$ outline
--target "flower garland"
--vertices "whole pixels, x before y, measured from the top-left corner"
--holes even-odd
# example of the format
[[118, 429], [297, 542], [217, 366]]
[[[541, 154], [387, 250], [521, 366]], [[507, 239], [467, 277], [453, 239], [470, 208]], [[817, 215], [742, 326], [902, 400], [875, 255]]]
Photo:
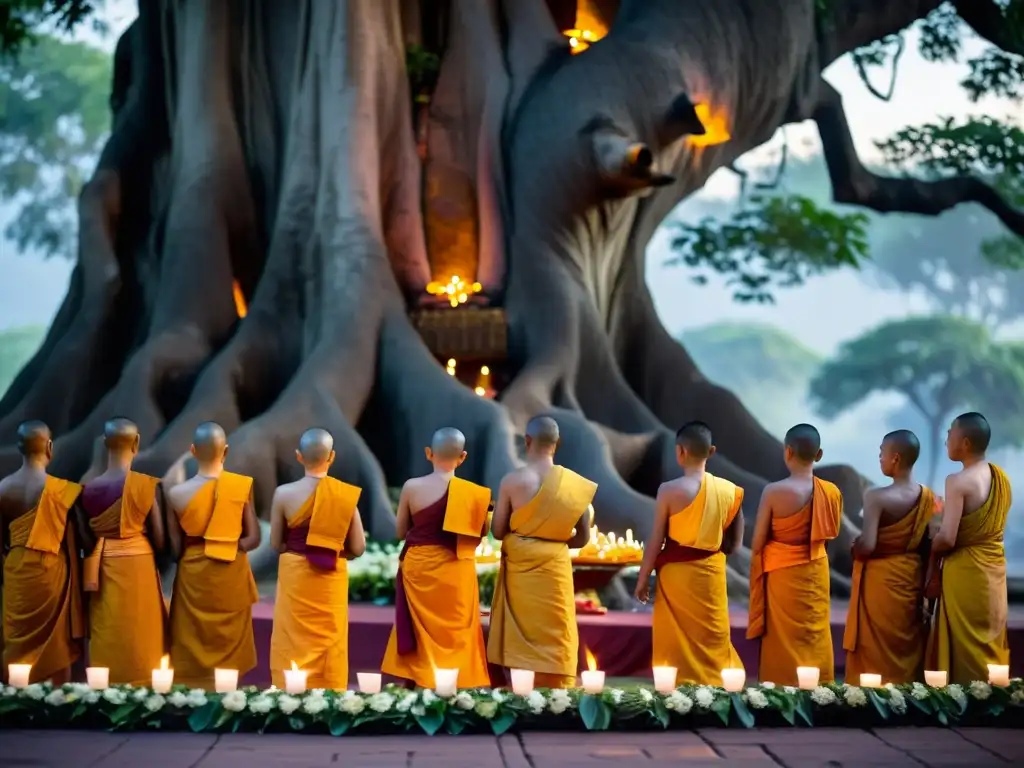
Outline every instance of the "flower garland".
[[82, 684], [34, 684], [24, 688], [0, 687], [0, 720], [5, 728], [85, 726], [117, 730], [156, 729], [202, 732], [279, 731], [328, 733], [338, 736], [351, 732], [398, 733], [413, 730], [434, 733], [490, 732], [499, 735], [513, 728], [647, 729], [702, 726], [843, 725], [855, 727], [890, 724], [942, 724], [981, 722], [1019, 724], [1024, 720], [1024, 682], [1017, 678], [1004, 688], [977, 681], [966, 688], [955, 684], [933, 689], [918, 683], [874, 689], [832, 683], [807, 691], [765, 683], [735, 694], [710, 686], [683, 686], [663, 695], [644, 685], [607, 689], [595, 696], [576, 689], [536, 690], [523, 697], [502, 689], [471, 689], [443, 699], [429, 689], [410, 690], [389, 685], [379, 693], [313, 690], [300, 695], [251, 687], [223, 694], [177, 686], [165, 695], [146, 687], [116, 686], [98, 692]]
[[[352, 603], [362, 602], [380, 605], [393, 605], [395, 598], [395, 582], [399, 565], [401, 543], [384, 543], [368, 541], [366, 550], [362, 556], [348, 562], [349, 598]], [[481, 605], [490, 605], [492, 598], [498, 567], [496, 563], [480, 563], [476, 568], [478, 577]]]

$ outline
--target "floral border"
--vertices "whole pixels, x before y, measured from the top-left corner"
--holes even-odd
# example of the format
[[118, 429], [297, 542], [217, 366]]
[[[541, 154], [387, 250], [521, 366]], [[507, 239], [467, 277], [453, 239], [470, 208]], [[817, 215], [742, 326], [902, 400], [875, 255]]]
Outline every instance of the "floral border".
[[966, 688], [956, 684], [934, 689], [918, 683], [872, 689], [833, 683], [807, 691], [765, 683], [734, 694], [710, 686], [682, 686], [664, 695], [645, 685], [606, 689], [597, 696], [575, 689], [536, 690], [523, 697], [502, 689], [471, 689], [443, 699], [430, 690], [387, 686], [379, 693], [313, 690], [300, 695], [251, 687], [223, 694], [177, 686], [165, 695], [146, 687], [118, 686], [97, 692], [82, 684], [34, 684], [24, 688], [0, 687], [0, 715], [3, 728], [94, 728], [207, 732], [319, 732], [339, 736], [350, 732], [393, 733], [420, 731], [427, 733], [489, 732], [499, 735], [513, 729], [646, 730], [716, 725], [729, 727], [838, 725], [842, 726], [990, 724], [1019, 726], [1024, 723], [1024, 682], [1017, 678], [1004, 687], [976, 681]]

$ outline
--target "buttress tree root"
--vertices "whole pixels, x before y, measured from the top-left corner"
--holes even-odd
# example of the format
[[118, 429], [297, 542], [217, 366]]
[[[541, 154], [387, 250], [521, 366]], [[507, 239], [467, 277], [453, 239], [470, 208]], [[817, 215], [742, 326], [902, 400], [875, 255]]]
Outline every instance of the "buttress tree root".
[[[1021, 215], [976, 179], [927, 184], [883, 179], [866, 171], [854, 153], [840, 99], [820, 74], [836, 57], [904, 28], [941, 5], [939, 0], [829, 0], [830, 24], [821, 23], [814, 0], [753, 1], [603, 0], [586, 4], [610, 32], [580, 55], [572, 56], [556, 21], [576, 8], [559, 0], [236, 0], [140, 0], [139, 17], [118, 44], [111, 104], [115, 111], [113, 134], [80, 201], [79, 259], [65, 300], [43, 345], [0, 402], [0, 433], [10, 436], [21, 419], [43, 418], [57, 431], [54, 472], [77, 477], [100, 470], [93, 449], [104, 419], [119, 413], [138, 421], [145, 439], [139, 467], [174, 482], [186, 476], [190, 433], [198, 421], [216, 419], [230, 431], [229, 469], [254, 476], [257, 506], [265, 514], [274, 486], [299, 475], [292, 453], [300, 432], [314, 424], [332, 430], [337, 442], [336, 475], [365, 488], [360, 510], [373, 537], [395, 533], [387, 489], [426, 469], [422, 448], [439, 425], [459, 426], [470, 438], [466, 476], [494, 487], [519, 460], [522, 427], [532, 414], [552, 412], [564, 430], [560, 461], [600, 483], [595, 504], [602, 527], [648, 535], [657, 485], [676, 474], [672, 428], [696, 417], [712, 425], [720, 451], [711, 470], [745, 487], [744, 514], [752, 521], [761, 488], [784, 472], [781, 446], [727, 389], [707, 381], [657, 318], [644, 278], [645, 247], [673, 206], [787, 123], [813, 119], [819, 126], [836, 198], [881, 210], [936, 213], [966, 200], [986, 204], [1017, 232]], [[423, 229], [432, 179], [456, 178], [475, 197], [477, 278], [508, 318], [511, 382], [496, 402], [480, 398], [443, 370], [412, 326], [408, 315], [433, 275]], [[440, 40], [441, 67], [431, 107], [425, 166], [417, 153], [405, 59], [406, 45]], [[864, 480], [846, 466], [820, 470], [843, 489], [848, 519], [859, 512]], [[837, 587], [843, 589], [856, 525], [849, 519], [832, 553]], [[964, 19], [993, 42], [1001, 34], [982, 1], [965, 4]], [[750, 562], [745, 550], [730, 558], [732, 584], [742, 587]], [[696, 109], [700, 103], [729, 134], [711, 141]], [[0, 471], [12, 470], [18, 458], [11, 446], [0, 451]]]

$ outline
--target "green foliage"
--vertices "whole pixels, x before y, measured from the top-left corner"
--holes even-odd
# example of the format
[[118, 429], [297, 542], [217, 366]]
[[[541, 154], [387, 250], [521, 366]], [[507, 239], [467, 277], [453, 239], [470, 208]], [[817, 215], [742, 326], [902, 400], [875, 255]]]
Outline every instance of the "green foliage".
[[33, 45], [23, 49], [18, 57], [0, 62], [0, 201], [12, 203], [19, 211], [5, 233], [21, 250], [38, 249], [46, 256], [73, 256], [77, 220], [75, 202], [110, 129], [110, 112], [107, 100], [111, 78], [111, 56], [86, 44], [65, 42], [45, 35]]
[[417, 43], [406, 46], [406, 68], [410, 83], [410, 88], [417, 102], [422, 102], [429, 99], [429, 95], [433, 90], [436, 83], [440, 67], [440, 57]]
[[0, 332], [0, 398], [4, 394], [17, 374], [40, 346], [45, 336], [46, 328], [38, 326], [31, 326]]
[[676, 223], [672, 245], [675, 255], [667, 261], [667, 265], [684, 265], [695, 270], [694, 282], [706, 284], [709, 272], [726, 276], [726, 284], [734, 287], [734, 298], [741, 302], [772, 303], [772, 287], [794, 287], [802, 285], [807, 278], [841, 266], [857, 267], [868, 254], [866, 227], [868, 219], [863, 213], [842, 214], [821, 208], [808, 198], [798, 195], [758, 196], [752, 198], [726, 222], [708, 216], [695, 225]]
[[[92, 16], [104, 4], [103, 0], [1, 0], [0, 5], [0, 54], [17, 54], [28, 44], [34, 43], [37, 39], [37, 33], [40, 27], [50, 25], [55, 31], [69, 33]], [[105, 26], [101, 20], [93, 18], [92, 23], [95, 29], [101, 32], [105, 31]]]

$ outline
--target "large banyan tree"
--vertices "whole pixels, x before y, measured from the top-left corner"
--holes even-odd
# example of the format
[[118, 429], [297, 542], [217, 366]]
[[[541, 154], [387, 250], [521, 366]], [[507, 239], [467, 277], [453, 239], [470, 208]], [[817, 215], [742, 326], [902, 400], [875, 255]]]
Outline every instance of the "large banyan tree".
[[[647, 535], [657, 484], [675, 474], [673, 428], [700, 418], [712, 425], [719, 450], [708, 468], [746, 488], [745, 515], [753, 516], [762, 484], [784, 474], [781, 446], [728, 390], [708, 381], [659, 321], [645, 282], [645, 249], [654, 231], [678, 203], [786, 124], [812, 119], [818, 126], [836, 200], [878, 210], [936, 214], [964, 202], [979, 202], [1024, 236], [1024, 217], [986, 180], [961, 174], [925, 181], [878, 176], [855, 153], [841, 97], [821, 74], [838, 57], [892, 37], [933, 12], [955, 13], [997, 48], [1020, 53], [1022, 25], [1006, 21], [1020, 6], [988, 0], [961, 0], [939, 10], [940, 0], [606, 0], [584, 3], [537, 0], [140, 0], [139, 14], [116, 48], [112, 135], [81, 197], [78, 259], [68, 292], [43, 344], [0, 403], [0, 432], [9, 442], [18, 421], [43, 418], [58, 434], [52, 471], [70, 477], [89, 472], [103, 420], [118, 414], [137, 420], [144, 436], [141, 469], [181, 478], [192, 431], [201, 420], [216, 420], [230, 431], [229, 469], [254, 476], [257, 505], [266, 511], [275, 484], [295, 478], [294, 446], [302, 429], [318, 424], [336, 435], [336, 475], [365, 488], [360, 508], [371, 535], [388, 538], [394, 531], [388, 488], [425, 469], [422, 448], [439, 425], [457, 426], [469, 437], [466, 477], [494, 486], [518, 461], [517, 435], [532, 414], [551, 412], [563, 430], [559, 461], [599, 482], [596, 509], [601, 527]], [[507, 339], [480, 391], [446, 365], [438, 329]], [[850, 518], [860, 510], [862, 479], [848, 467], [824, 466], [819, 474], [841, 485]], [[834, 550], [833, 568], [847, 573], [851, 522]], [[9, 443], [0, 454], [0, 470], [10, 470], [18, 459]], [[742, 552], [730, 561], [737, 574], [748, 570]]]

